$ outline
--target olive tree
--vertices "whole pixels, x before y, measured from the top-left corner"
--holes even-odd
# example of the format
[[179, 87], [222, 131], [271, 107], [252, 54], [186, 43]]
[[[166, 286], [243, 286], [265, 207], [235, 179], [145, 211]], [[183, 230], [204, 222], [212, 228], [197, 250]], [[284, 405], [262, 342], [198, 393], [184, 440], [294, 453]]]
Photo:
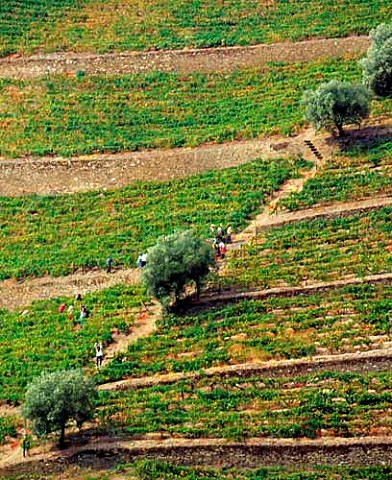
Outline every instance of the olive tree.
[[360, 61], [363, 71], [363, 78], [364, 84], [370, 88], [375, 94], [381, 97], [392, 97], [392, 24], [382, 24], [370, 32], [372, 43], [367, 52], [367, 56]]
[[303, 98], [303, 103], [305, 107], [305, 118], [317, 129], [324, 128], [330, 131], [337, 129], [339, 136], [344, 135], [343, 125], [348, 124], [360, 124], [361, 120], [369, 116], [371, 95], [369, 91], [365, 86], [358, 84], [354, 84], [333, 80], [329, 82], [321, 84], [317, 90], [313, 91], [305, 91]]
[[201, 284], [204, 277], [208, 274], [210, 266], [213, 264], [214, 258], [213, 250], [210, 245], [198, 237], [191, 231], [185, 231], [158, 238], [157, 244], [148, 250], [148, 260], [147, 264], [144, 268], [142, 277], [143, 281], [153, 295], [165, 303], [166, 303], [170, 297], [174, 297], [174, 302], [178, 299], [186, 284], [194, 282], [196, 286], [197, 296], [199, 296]]
[[60, 430], [60, 435], [59, 442], [60, 446], [64, 446], [65, 431], [66, 425], [71, 420], [75, 420], [79, 429], [85, 421], [93, 417], [97, 393], [92, 380], [84, 377], [82, 370], [70, 370], [68, 371], [59, 371], [51, 373], [43, 373], [29, 384], [26, 393], [22, 412], [25, 418], [31, 420], [33, 432], [39, 436], [45, 435], [54, 431]]

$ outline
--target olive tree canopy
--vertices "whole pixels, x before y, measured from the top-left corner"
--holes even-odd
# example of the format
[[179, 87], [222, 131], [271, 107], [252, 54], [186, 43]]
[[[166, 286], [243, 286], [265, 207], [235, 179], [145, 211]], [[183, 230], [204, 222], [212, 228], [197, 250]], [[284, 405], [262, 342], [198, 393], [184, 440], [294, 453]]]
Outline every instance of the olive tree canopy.
[[197, 294], [199, 294], [202, 280], [208, 273], [214, 258], [213, 250], [209, 244], [195, 235], [192, 231], [186, 231], [165, 236], [159, 238], [156, 245], [148, 250], [148, 261], [143, 270], [143, 281], [147, 286], [150, 292], [159, 299], [166, 301], [174, 294], [174, 300], [177, 300], [185, 285], [190, 282], [194, 282], [197, 290]]
[[330, 131], [337, 129], [340, 137], [344, 134], [343, 127], [346, 124], [360, 124], [361, 120], [368, 117], [370, 110], [370, 105], [371, 95], [369, 91], [365, 86], [358, 84], [354, 84], [333, 80], [329, 82], [321, 84], [317, 90], [313, 91], [305, 91], [303, 98], [303, 103], [305, 107], [305, 118], [317, 129], [324, 128]]
[[381, 97], [392, 97], [392, 24], [382, 24], [370, 32], [372, 43], [367, 52], [367, 56], [360, 61], [363, 71], [363, 78], [364, 84], [370, 88], [375, 94]]
[[84, 377], [82, 370], [71, 370], [67, 371], [59, 371], [51, 373], [42, 373], [40, 377], [35, 378], [27, 388], [23, 410], [24, 417], [31, 420], [34, 433], [40, 436], [55, 431], [60, 430], [60, 437], [59, 442], [61, 446], [64, 444], [65, 430], [68, 421], [74, 420], [79, 428], [86, 421], [93, 417], [95, 405], [95, 399], [97, 394], [92, 380]]

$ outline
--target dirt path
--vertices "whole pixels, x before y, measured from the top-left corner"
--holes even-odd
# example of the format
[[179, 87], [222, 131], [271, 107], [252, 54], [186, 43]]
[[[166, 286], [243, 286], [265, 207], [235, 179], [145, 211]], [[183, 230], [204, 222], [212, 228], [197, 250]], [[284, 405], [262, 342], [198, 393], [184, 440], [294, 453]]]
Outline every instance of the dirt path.
[[193, 148], [161, 149], [139, 152], [128, 152], [117, 154], [106, 154], [67, 158], [54, 157], [26, 158], [11, 160], [0, 159], [0, 196], [17, 196], [31, 194], [47, 195], [91, 190], [120, 188], [138, 180], [167, 181], [176, 178], [181, 178], [208, 170], [223, 169], [243, 164], [260, 157], [265, 159], [297, 156], [304, 153], [308, 154], [303, 143], [306, 138], [315, 138], [314, 132], [309, 129], [295, 137], [273, 136], [265, 139], [235, 142], [217, 145], [206, 145]]
[[280, 201], [292, 193], [301, 191], [306, 181], [314, 177], [320, 167], [324, 162], [324, 160], [313, 157], [314, 167], [310, 170], [303, 170], [299, 178], [287, 180], [279, 190], [275, 192], [271, 200], [263, 211], [253, 219], [245, 229], [235, 236], [233, 243], [228, 246], [228, 251], [238, 248], [238, 245], [249, 242], [253, 237], [257, 236], [257, 231], [260, 226], [267, 226], [273, 217], [272, 216]]
[[213, 466], [217, 468], [255, 468], [263, 466], [313, 466], [319, 464], [363, 466], [372, 465], [389, 465], [392, 460], [392, 438], [382, 435], [357, 438], [279, 439], [267, 438], [252, 438], [245, 441], [231, 441], [220, 438], [200, 438], [196, 439], [170, 438], [159, 440], [111, 440], [97, 438], [95, 442], [61, 451], [56, 450], [46, 453], [31, 452], [25, 460], [15, 453], [10, 460], [3, 456], [0, 461], [0, 476], [36, 474], [59, 474], [74, 464], [84, 468], [92, 467], [96, 470], [106, 470], [120, 463], [129, 463], [138, 458], [149, 458], [182, 465], [205, 466]]
[[[17, 196], [31, 194], [59, 194], [102, 189], [120, 188], [136, 181], [152, 180], [157, 181], [166, 181], [177, 178], [182, 178], [209, 170], [225, 169], [243, 164], [258, 158], [268, 159], [301, 156], [312, 161], [317, 160], [305, 144], [305, 140], [311, 141], [326, 158], [330, 157], [338, 148], [327, 134], [315, 134], [313, 129], [308, 128], [294, 137], [273, 136], [256, 140], [238, 141], [222, 144], [205, 145], [193, 148], [160, 149], [138, 152], [125, 152], [117, 154], [99, 154], [68, 158], [59, 157], [23, 158], [12, 160], [0, 159], [0, 196]], [[350, 137], [366, 138], [376, 136], [389, 136], [392, 131], [392, 124], [389, 118], [377, 117], [368, 121], [367, 126], [360, 131], [350, 131]], [[297, 183], [293, 181], [286, 194], [290, 194], [290, 188], [298, 190]], [[271, 206], [270, 213], [274, 209], [280, 198], [277, 198]], [[316, 172], [312, 170], [310, 177]]]
[[[0, 282], [0, 308], [6, 308], [10, 310], [21, 308], [36, 300], [41, 300], [64, 296], [72, 296], [111, 287], [119, 283], [138, 283], [141, 271], [134, 269], [126, 270], [119, 270], [109, 274], [101, 270], [78, 273], [64, 277], [47, 277], [30, 279], [22, 282], [10, 279]], [[233, 244], [228, 246], [232, 249], [240, 248], [242, 244], [253, 238], [257, 230], [296, 221], [324, 216], [340, 216], [371, 210], [392, 204], [392, 197], [381, 197], [361, 201], [333, 204], [326, 207], [317, 207], [296, 212], [283, 213], [276, 215], [271, 215], [271, 207], [256, 217], [254, 221], [241, 233], [233, 237]], [[294, 287], [279, 287], [261, 291], [250, 291], [242, 293], [236, 293], [220, 294], [214, 297], [202, 297], [200, 304], [215, 302], [224, 302], [247, 298], [264, 298], [275, 295], [297, 295], [303, 293], [312, 293], [322, 290], [338, 288], [345, 285], [351, 285], [367, 282], [371, 283], [391, 281], [392, 274], [387, 273], [360, 278], [349, 277], [333, 282], [306, 284]], [[275, 196], [272, 202], [277, 201], [290, 191], [293, 186], [300, 187], [303, 183], [300, 179], [285, 185]]]
[[231, 71], [239, 68], [264, 66], [271, 62], [298, 62], [313, 61], [323, 58], [340, 56], [350, 54], [355, 55], [364, 54], [371, 43], [368, 36], [353, 36], [344, 38], [332, 39], [316, 39], [299, 42], [289, 42], [266, 45], [260, 45], [245, 47], [228, 47], [201, 49], [192, 49], [146, 52], [129, 52], [97, 55], [93, 54], [58, 53], [25, 57], [15, 55], [0, 59], [0, 78], [30, 79], [55, 74], [73, 75], [82, 71], [89, 74], [99, 74], [118, 75], [140, 73], [151, 71], [177, 71], [181, 72], [206, 71], [220, 72], [225, 71]]
[[258, 221], [255, 221], [253, 226], [256, 230], [267, 228], [280, 226], [304, 220], [309, 220], [322, 217], [329, 218], [340, 216], [352, 215], [356, 213], [363, 213], [371, 210], [388, 206], [392, 204], [392, 197], [373, 197], [369, 199], [347, 202], [339, 202], [328, 205], [323, 205], [291, 212], [287, 212], [267, 215], [260, 215]]
[[156, 323], [162, 316], [162, 307], [156, 300], [150, 305], [145, 307], [137, 313], [135, 320], [130, 333], [128, 334], [121, 333], [112, 335], [113, 341], [105, 350], [105, 354], [104, 363], [119, 354], [126, 352], [129, 344], [136, 341], [140, 338], [148, 336], [156, 330]]
[[74, 296], [78, 293], [83, 294], [111, 287], [120, 283], [138, 283], [141, 272], [137, 269], [128, 269], [126, 270], [119, 270], [109, 274], [101, 270], [94, 270], [83, 273], [77, 273], [63, 277], [48, 277], [30, 279], [25, 281], [19, 282], [13, 279], [8, 279], [0, 282], [0, 308], [6, 308], [12, 310], [24, 307], [34, 301], [55, 298], [61, 296]]

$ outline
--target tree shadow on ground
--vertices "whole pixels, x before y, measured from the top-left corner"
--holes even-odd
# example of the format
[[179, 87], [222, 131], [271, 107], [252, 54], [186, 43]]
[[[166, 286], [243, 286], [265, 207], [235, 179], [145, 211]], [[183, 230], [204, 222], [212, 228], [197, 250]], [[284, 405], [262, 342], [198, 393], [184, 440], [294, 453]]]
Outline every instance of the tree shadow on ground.
[[385, 125], [381, 124], [379, 125], [371, 125], [360, 128], [352, 127], [346, 130], [346, 134], [342, 137], [332, 136], [326, 139], [326, 143], [330, 146], [337, 146], [341, 152], [353, 152], [365, 154], [385, 144], [392, 142], [392, 124]]

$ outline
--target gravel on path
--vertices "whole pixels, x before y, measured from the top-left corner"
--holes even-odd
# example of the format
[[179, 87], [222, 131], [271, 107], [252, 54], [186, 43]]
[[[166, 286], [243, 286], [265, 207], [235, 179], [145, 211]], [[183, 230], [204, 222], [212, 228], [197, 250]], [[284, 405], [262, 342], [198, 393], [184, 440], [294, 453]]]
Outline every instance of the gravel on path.
[[272, 44], [266, 44], [244, 47], [227, 47], [140, 52], [129, 52], [105, 54], [77, 53], [60, 53], [35, 55], [28, 57], [14, 55], [0, 59], [0, 78], [31, 79], [54, 74], [74, 75], [82, 71], [88, 74], [117, 75], [140, 73], [151, 71], [204, 72], [224, 72], [249, 67], [262, 67], [271, 62], [285, 62], [289, 63], [314, 61], [324, 58], [336, 57], [349, 54], [356, 55], [365, 54], [370, 44], [370, 38], [366, 36], [353, 36], [344, 38], [316, 39], [297, 42], [287, 42]]

